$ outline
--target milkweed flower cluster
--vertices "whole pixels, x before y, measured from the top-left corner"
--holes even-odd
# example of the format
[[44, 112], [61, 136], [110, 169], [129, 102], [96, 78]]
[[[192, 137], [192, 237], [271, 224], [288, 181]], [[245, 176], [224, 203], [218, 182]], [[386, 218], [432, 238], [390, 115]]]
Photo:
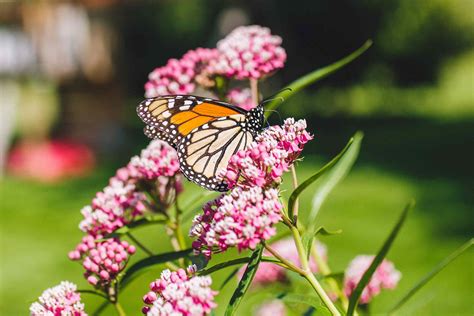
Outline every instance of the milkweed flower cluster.
[[145, 87], [145, 94], [147, 98], [173, 94], [192, 94], [198, 85], [206, 89], [210, 89], [216, 87], [215, 76], [223, 76], [229, 79], [243, 80], [251, 78], [259, 79], [270, 74], [283, 67], [286, 60], [286, 52], [281, 46], [282, 41], [281, 37], [271, 34], [270, 29], [256, 25], [238, 27], [223, 39], [217, 43], [217, 48], [199, 48], [189, 51], [179, 59], [171, 58], [164, 66], [156, 68], [149, 74]]
[[204, 85], [213, 86], [213, 82], [205, 78], [214, 72], [209, 68], [209, 62], [216, 59], [218, 55], [217, 49], [198, 48], [195, 50], [190, 50], [180, 59], [170, 59], [165, 66], [159, 67], [153, 70], [149, 75], [149, 80], [145, 85], [145, 96], [149, 98], [162, 95], [175, 94], [191, 94], [195, 89], [196, 85], [195, 80]]
[[77, 291], [77, 285], [67, 281], [63, 281], [58, 285], [44, 291], [38, 299], [38, 301], [33, 303], [30, 307], [30, 316], [40, 316], [49, 315], [53, 316], [58, 315], [87, 316], [84, 310], [84, 305], [81, 301], [80, 295]]
[[306, 130], [306, 120], [300, 120], [296, 121], [292, 118], [288, 118], [284, 122], [283, 126], [272, 126], [256, 137], [255, 141], [246, 149], [239, 151], [236, 155], [232, 156], [226, 169], [220, 170], [221, 174], [230, 188], [238, 185], [252, 187], [256, 186], [263, 187], [270, 187], [280, 183], [283, 172], [288, 171], [289, 168], [298, 157], [307, 142], [313, 138]]
[[244, 26], [239, 27], [234, 30], [217, 44], [217, 48], [220, 53], [218, 61], [214, 66], [216, 72], [224, 74], [229, 77], [234, 77], [239, 80], [251, 78], [258, 79], [273, 72], [278, 69], [283, 68], [286, 58], [286, 52], [281, 46], [282, 41], [281, 37], [271, 34], [270, 29], [256, 25]]
[[91, 204], [83, 208], [81, 212], [84, 217], [79, 226], [81, 230], [93, 236], [109, 234], [133, 221], [137, 217], [143, 215], [146, 209], [145, 204], [146, 197], [140, 190], [138, 186], [145, 182], [157, 193], [160, 203], [166, 206], [170, 203], [168, 199], [171, 189], [177, 193], [182, 192], [181, 178], [179, 170], [179, 164], [176, 151], [168, 144], [160, 140], [154, 140], [142, 151], [140, 156], [133, 157], [127, 166], [118, 170], [115, 176], [110, 179], [109, 185], [96, 195]]
[[235, 88], [231, 90], [227, 93], [227, 98], [230, 103], [234, 104], [247, 111], [252, 109], [257, 105], [253, 102], [252, 97], [251, 90], [248, 88]]
[[86, 236], [76, 248], [77, 249], [69, 253], [69, 258], [72, 260], [79, 260], [83, 258], [82, 265], [86, 271], [84, 275], [87, 280], [90, 284], [99, 288], [107, 288], [108, 286], [126, 266], [130, 255], [134, 254], [136, 250], [135, 246], [131, 245], [127, 242], [116, 239], [110, 239], [100, 242], [96, 242], [92, 236]]
[[[396, 287], [401, 277], [401, 273], [395, 269], [394, 264], [387, 260], [383, 260], [383, 261], [376, 270], [367, 286], [363, 290], [360, 300], [361, 304], [366, 304], [370, 302], [374, 296], [377, 296], [381, 291], [381, 289], [392, 289]], [[344, 285], [344, 291], [347, 296], [350, 296], [365, 272], [373, 261], [374, 256], [368, 255], [359, 255], [351, 261], [345, 272]]]
[[202, 214], [195, 217], [190, 232], [190, 236], [197, 238], [193, 243], [193, 248], [198, 252], [210, 257], [213, 252], [221, 252], [226, 250], [230, 247], [237, 247], [238, 251], [249, 248], [253, 249], [263, 240], [267, 240], [277, 233], [274, 225], [281, 220], [281, 214], [282, 206], [279, 200], [277, 189], [271, 189], [265, 190], [260, 187], [245, 188], [237, 187], [228, 194], [225, 194], [205, 205]]
[[146, 294], [143, 298], [144, 303], [147, 304], [142, 310], [143, 314], [151, 316], [183, 315], [188, 316], [197, 316], [209, 314], [213, 308], [217, 306], [213, 299], [218, 292], [211, 290], [212, 279], [208, 276], [193, 276], [191, 272], [195, 269], [188, 269], [188, 274], [183, 268], [173, 272], [169, 270], [165, 270], [161, 273], [161, 277], [150, 284], [151, 291]]
[[135, 184], [121, 181], [114, 177], [111, 178], [108, 186], [103, 189], [103, 191], [97, 193], [95, 198], [92, 201], [91, 205], [85, 206], [81, 211], [84, 218], [79, 225], [81, 230], [93, 236], [108, 234], [127, 224], [136, 217], [143, 214], [145, 208], [142, 202], [145, 198], [141, 193], [137, 192]]
[[[253, 282], [257, 284], [271, 284], [278, 281], [282, 282], [287, 280], [287, 270], [281, 266], [266, 262], [261, 262], [255, 275]], [[270, 245], [273, 249], [286, 259], [300, 266], [301, 266], [298, 253], [293, 239], [289, 238], [280, 240]], [[318, 240], [315, 245], [316, 250], [321, 258], [326, 261], [327, 259], [327, 247]], [[316, 263], [312, 257], [310, 257], [309, 263], [311, 271], [314, 273], [318, 273], [319, 269]], [[239, 272], [239, 276], [242, 276], [245, 270], [244, 266]], [[269, 252], [265, 250], [263, 255], [272, 256]]]

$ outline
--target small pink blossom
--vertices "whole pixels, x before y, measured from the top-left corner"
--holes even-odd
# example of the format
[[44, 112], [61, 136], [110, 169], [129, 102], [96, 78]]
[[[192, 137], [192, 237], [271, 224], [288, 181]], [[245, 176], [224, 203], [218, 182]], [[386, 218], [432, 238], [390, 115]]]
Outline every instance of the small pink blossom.
[[255, 141], [246, 149], [238, 152], [232, 156], [226, 169], [219, 170], [219, 175], [223, 177], [229, 188], [233, 188], [235, 185], [253, 187], [253, 186], [268, 187], [280, 183], [282, 174], [287, 171], [291, 165], [298, 157], [306, 143], [313, 138], [306, 130], [306, 121], [302, 120], [296, 121], [292, 118], [288, 118], [284, 122], [283, 126], [272, 126], [256, 137]]
[[195, 316], [206, 315], [210, 314], [211, 310], [217, 306], [213, 299], [218, 292], [211, 290], [212, 279], [208, 276], [195, 276], [189, 275], [183, 268], [173, 272], [169, 270], [165, 270], [161, 273], [161, 277], [150, 284], [151, 291], [144, 295], [143, 300], [146, 305], [142, 310], [143, 314], [151, 316], [165, 316], [172, 315]]
[[229, 77], [234, 77], [240, 80], [251, 78], [258, 79], [275, 71], [283, 67], [286, 60], [286, 52], [281, 46], [282, 41], [281, 37], [271, 34], [270, 29], [256, 25], [250, 26], [242, 26], [235, 29], [223, 39], [217, 43], [217, 48], [220, 53], [218, 61], [211, 64], [215, 72], [223, 74]]
[[226, 250], [230, 247], [236, 247], [239, 251], [245, 249], [254, 249], [263, 240], [267, 240], [277, 233], [274, 225], [281, 220], [281, 214], [282, 206], [278, 197], [278, 189], [272, 189], [264, 190], [260, 187], [245, 188], [237, 187], [228, 194], [224, 194], [215, 200], [210, 202], [204, 206], [203, 214], [195, 216], [190, 232], [190, 236], [197, 238], [193, 243], [193, 248], [198, 252], [210, 257], [213, 252], [221, 252]]
[[282, 301], [278, 300], [273, 300], [265, 302], [263, 304], [258, 307], [256, 311], [255, 316], [286, 316], [287, 314], [286, 308], [284, 303]]
[[195, 50], [190, 50], [180, 59], [170, 59], [165, 66], [159, 67], [152, 71], [149, 75], [149, 80], [145, 85], [145, 96], [148, 98], [164, 95], [177, 94], [191, 94], [195, 89], [195, 81], [199, 81], [200, 84], [205, 85], [204, 79], [208, 74], [212, 74], [212, 70], [208, 67], [209, 62], [216, 59], [219, 52], [215, 49], [198, 48]]
[[[278, 281], [282, 282], [287, 280], [287, 270], [281, 266], [266, 262], [261, 262], [255, 275], [253, 282], [257, 284], [270, 284]], [[298, 253], [293, 239], [289, 238], [287, 239], [283, 239], [271, 244], [272, 248], [286, 259], [294, 263], [298, 266], [301, 266]], [[315, 246], [320, 257], [325, 261], [327, 260], [327, 247], [317, 240]], [[315, 273], [319, 272], [318, 266], [312, 257], [309, 258], [310, 269]], [[241, 277], [246, 268], [243, 266], [238, 275]], [[269, 252], [265, 250], [263, 255], [272, 256]]]
[[[395, 269], [394, 264], [387, 260], [383, 260], [383, 261], [376, 270], [367, 286], [363, 290], [360, 300], [361, 304], [366, 304], [370, 302], [374, 296], [376, 296], [380, 293], [381, 289], [392, 289], [396, 287], [401, 277], [401, 273]], [[351, 261], [345, 272], [344, 285], [344, 291], [347, 296], [350, 296], [365, 272], [369, 267], [375, 256], [367, 255], [360, 255]]]
[[53, 316], [57, 315], [80, 316], [87, 316], [84, 310], [84, 305], [81, 301], [80, 295], [77, 291], [77, 285], [67, 281], [63, 281], [58, 285], [44, 291], [38, 299], [38, 301], [33, 303], [30, 307], [30, 316], [44, 316], [49, 315]]
[[83, 259], [82, 264], [86, 271], [84, 275], [87, 280], [91, 285], [102, 288], [106, 288], [117, 276], [125, 267], [129, 259], [129, 256], [136, 252], [135, 246], [131, 245], [127, 242], [116, 239], [108, 239], [104, 241], [97, 241], [91, 236], [90, 235], [83, 237], [82, 241], [74, 250], [69, 253], [69, 258], [76, 261]]
[[257, 105], [253, 102], [252, 98], [251, 91], [249, 88], [237, 88], [230, 90], [227, 95], [227, 98], [229, 102], [238, 106], [248, 111], [252, 109]]

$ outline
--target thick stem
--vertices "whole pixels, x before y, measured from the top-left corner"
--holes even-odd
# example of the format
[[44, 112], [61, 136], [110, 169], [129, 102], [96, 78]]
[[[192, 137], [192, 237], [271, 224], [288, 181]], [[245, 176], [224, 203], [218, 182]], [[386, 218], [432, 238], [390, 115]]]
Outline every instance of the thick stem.
[[[317, 248], [313, 245], [311, 252], [311, 255], [315, 261], [322, 275], [326, 276], [332, 273], [327, 263], [321, 257], [316, 249]], [[339, 286], [337, 282], [334, 278], [328, 278], [326, 282], [331, 288], [338, 296], [345, 310], [347, 310], [348, 306], [348, 299], [344, 293]], [[357, 315], [356, 312], [355, 315]]]
[[323, 302], [334, 316], [339, 316], [341, 315], [339, 311], [335, 306], [331, 300], [317, 280], [310, 270], [309, 272], [305, 273], [304, 277], [305, 277], [317, 293]]
[[303, 276], [305, 272], [301, 269], [288, 260], [281, 256], [279, 253], [269, 246], [265, 244], [265, 246], [266, 250], [270, 252], [274, 257], [278, 259], [284, 264], [291, 270]]
[[251, 90], [252, 100], [255, 105], [258, 105], [259, 103], [259, 97], [258, 84], [258, 80], [253, 78], [251, 78], [250, 81], [250, 86]]
[[[294, 164], [292, 164], [290, 168], [292, 176], [293, 186], [295, 190], [298, 187], [298, 183], [297, 179], [296, 170]], [[293, 210], [289, 210], [289, 211], [293, 211], [293, 215], [294, 223], [297, 223], [299, 206], [299, 199], [297, 198], [294, 203], [294, 205]]]
[[126, 316], [126, 314], [123, 308], [118, 301], [113, 304], [116, 310], [116, 311], [119, 316]]
[[295, 243], [298, 253], [300, 261], [304, 271], [303, 277], [309, 282], [323, 302], [331, 312], [335, 316], [340, 316], [340, 313], [328, 296], [322, 287], [314, 276], [309, 266], [308, 257], [304, 248], [302, 241], [301, 236], [297, 228], [294, 225], [291, 229]]

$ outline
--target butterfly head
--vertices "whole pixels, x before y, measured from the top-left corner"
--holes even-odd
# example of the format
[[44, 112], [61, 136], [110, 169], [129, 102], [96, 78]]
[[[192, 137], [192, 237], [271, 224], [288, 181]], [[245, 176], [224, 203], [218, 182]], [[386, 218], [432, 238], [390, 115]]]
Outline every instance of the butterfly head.
[[247, 113], [247, 117], [249, 126], [252, 131], [258, 132], [263, 128], [264, 120], [264, 115], [263, 106], [261, 103]]

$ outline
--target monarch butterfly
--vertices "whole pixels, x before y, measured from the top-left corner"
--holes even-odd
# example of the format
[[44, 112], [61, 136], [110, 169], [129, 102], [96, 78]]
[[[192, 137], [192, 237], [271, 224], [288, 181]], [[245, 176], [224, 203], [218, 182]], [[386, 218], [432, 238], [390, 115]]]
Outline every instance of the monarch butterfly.
[[141, 102], [137, 108], [137, 114], [146, 125], [144, 132], [150, 139], [159, 138], [168, 143], [177, 150], [181, 171], [188, 179], [209, 190], [222, 191], [228, 191], [227, 184], [217, 176], [218, 171], [226, 167], [231, 157], [240, 150], [247, 148], [262, 128], [264, 119], [262, 102], [249, 112], [231, 104], [209, 98], [187, 95], [171, 95], [147, 99]]

